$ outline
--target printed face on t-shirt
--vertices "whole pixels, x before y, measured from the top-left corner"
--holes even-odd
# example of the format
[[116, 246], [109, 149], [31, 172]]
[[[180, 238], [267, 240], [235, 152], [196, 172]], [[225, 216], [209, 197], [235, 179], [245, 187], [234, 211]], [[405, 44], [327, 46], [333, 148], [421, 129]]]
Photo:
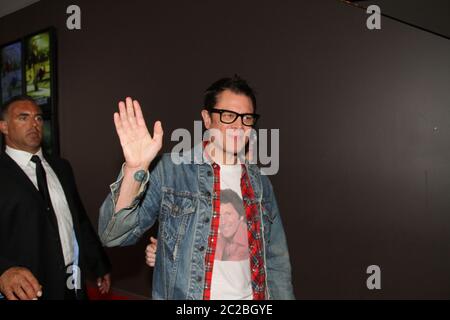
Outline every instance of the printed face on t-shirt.
[[239, 226], [243, 221], [243, 213], [239, 214], [235, 208], [230, 202], [225, 204], [221, 204], [220, 209], [220, 222], [219, 226], [220, 234], [229, 240], [235, 236]]

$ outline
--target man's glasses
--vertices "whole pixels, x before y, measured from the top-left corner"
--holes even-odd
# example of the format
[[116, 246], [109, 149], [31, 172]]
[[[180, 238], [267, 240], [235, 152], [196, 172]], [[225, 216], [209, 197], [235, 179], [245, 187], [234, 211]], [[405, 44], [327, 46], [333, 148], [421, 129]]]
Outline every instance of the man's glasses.
[[219, 109], [209, 109], [208, 111], [211, 113], [219, 113], [220, 115], [220, 121], [225, 124], [230, 124], [234, 123], [237, 119], [239, 116], [241, 119], [241, 121], [243, 125], [248, 126], [254, 126], [260, 116], [260, 115], [254, 113], [250, 113], [240, 114], [229, 110]]

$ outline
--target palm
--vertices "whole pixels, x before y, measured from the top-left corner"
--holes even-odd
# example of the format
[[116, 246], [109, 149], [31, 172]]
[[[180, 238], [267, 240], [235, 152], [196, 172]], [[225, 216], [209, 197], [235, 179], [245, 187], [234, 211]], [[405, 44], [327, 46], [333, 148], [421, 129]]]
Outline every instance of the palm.
[[132, 167], [148, 166], [148, 165], [156, 156], [162, 146], [162, 140], [163, 132], [161, 124], [158, 120], [154, 126], [154, 136], [152, 137], [149, 132], [142, 114], [141, 108], [138, 102], [134, 101], [130, 98], [126, 98], [126, 105], [123, 101], [119, 103], [119, 113], [114, 113], [114, 119], [116, 130], [120, 140], [127, 166]]

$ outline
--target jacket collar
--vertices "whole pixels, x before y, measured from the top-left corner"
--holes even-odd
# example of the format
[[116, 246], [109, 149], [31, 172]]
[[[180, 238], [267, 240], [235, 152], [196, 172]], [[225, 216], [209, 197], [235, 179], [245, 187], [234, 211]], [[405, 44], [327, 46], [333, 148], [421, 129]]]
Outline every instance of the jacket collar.
[[8, 146], [6, 146], [5, 153], [12, 159], [22, 168], [27, 166], [30, 162], [33, 155], [38, 155], [41, 160], [45, 160], [41, 148], [34, 154], [30, 153], [26, 151], [15, 149]]

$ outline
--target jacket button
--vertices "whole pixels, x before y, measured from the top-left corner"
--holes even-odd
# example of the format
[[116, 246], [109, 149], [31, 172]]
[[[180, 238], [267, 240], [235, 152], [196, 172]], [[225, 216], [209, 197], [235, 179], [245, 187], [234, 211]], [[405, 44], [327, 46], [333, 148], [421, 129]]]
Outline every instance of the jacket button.
[[202, 278], [201, 276], [198, 276], [197, 279], [198, 282], [201, 282]]
[[211, 196], [211, 194], [208, 190], [208, 192], [206, 192], [206, 196], [209, 197]]
[[210, 171], [208, 171], [207, 174], [208, 177], [211, 177], [212, 176], [212, 172]]
[[205, 250], [205, 248], [206, 247], [202, 246], [199, 248], [199, 252], [200, 250], [201, 252]]
[[209, 223], [210, 222], [210, 218], [209, 217], [204, 220], [205, 223]]

